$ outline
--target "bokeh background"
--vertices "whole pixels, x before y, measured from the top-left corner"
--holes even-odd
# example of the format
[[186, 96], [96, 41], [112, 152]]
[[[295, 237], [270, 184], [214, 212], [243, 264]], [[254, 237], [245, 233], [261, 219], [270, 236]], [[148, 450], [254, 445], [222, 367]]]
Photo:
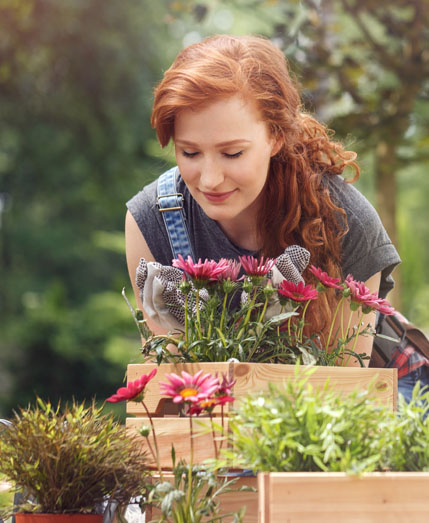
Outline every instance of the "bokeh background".
[[335, 131], [337, 136], [358, 152], [362, 173], [357, 186], [377, 208], [404, 262], [396, 272], [397, 290], [391, 300], [409, 319], [429, 330], [429, 133], [429, 2], [425, 0], [277, 0], [203, 0], [199, 1], [131, 0], [0, 0], [0, 416], [8, 416], [13, 408], [33, 400], [36, 393], [46, 399], [103, 399], [121, 386], [127, 362], [139, 361], [139, 336], [121, 293], [123, 286], [133, 299], [125, 262], [123, 227], [126, 201], [174, 162], [171, 150], [161, 151], [149, 123], [154, 86], [181, 48], [214, 33], [259, 34], [267, 36], [283, 49], [302, 88], [304, 106]]

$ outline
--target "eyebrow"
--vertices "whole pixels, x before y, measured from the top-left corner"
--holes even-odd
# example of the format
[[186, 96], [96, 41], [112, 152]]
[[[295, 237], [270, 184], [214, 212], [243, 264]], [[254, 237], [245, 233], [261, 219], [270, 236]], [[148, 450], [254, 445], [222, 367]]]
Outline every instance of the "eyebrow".
[[[222, 147], [235, 145], [241, 143], [251, 143], [250, 140], [242, 139], [235, 139], [230, 141], [220, 142], [216, 144], [215, 143], [215, 147]], [[187, 140], [181, 140], [180, 139], [176, 140], [177, 145], [178, 144], [190, 146], [196, 146], [199, 145], [195, 143]]]

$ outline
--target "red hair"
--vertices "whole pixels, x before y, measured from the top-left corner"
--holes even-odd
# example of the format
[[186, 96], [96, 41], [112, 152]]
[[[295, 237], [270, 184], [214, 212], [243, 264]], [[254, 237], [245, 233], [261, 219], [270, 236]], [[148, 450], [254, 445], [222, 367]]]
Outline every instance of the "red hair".
[[[256, 105], [271, 135], [281, 142], [281, 148], [271, 160], [267, 181], [264, 187], [257, 223], [262, 255], [276, 257], [290, 244], [299, 244], [311, 252], [310, 263], [320, 267], [332, 276], [341, 276], [341, 239], [347, 229], [345, 212], [332, 201], [326, 182], [327, 177], [342, 173], [348, 164], [355, 170], [354, 180], [359, 177], [359, 169], [355, 161], [356, 153], [345, 150], [342, 144], [333, 140], [329, 131], [320, 123], [303, 111], [297, 87], [291, 76], [285, 55], [266, 38], [252, 36], [242, 37], [219, 35], [189, 46], [180, 53], [155, 90], [152, 124], [163, 148], [174, 136], [175, 117], [180, 110], [205, 106], [214, 101], [238, 94]], [[308, 311], [314, 330], [326, 328], [335, 296], [331, 295], [319, 302], [317, 311]], [[306, 280], [314, 280], [308, 271], [304, 276]]]

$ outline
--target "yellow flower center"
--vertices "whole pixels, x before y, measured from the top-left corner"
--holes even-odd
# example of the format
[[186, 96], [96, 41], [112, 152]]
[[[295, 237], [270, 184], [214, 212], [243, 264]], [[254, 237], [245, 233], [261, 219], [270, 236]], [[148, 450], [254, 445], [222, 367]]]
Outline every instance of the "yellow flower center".
[[191, 396], [194, 396], [198, 394], [198, 390], [197, 390], [193, 388], [185, 388], [180, 391], [180, 395], [184, 398], [187, 398]]
[[216, 400], [212, 399], [211, 399], [203, 401], [200, 405], [204, 408], [208, 408], [216, 404]]

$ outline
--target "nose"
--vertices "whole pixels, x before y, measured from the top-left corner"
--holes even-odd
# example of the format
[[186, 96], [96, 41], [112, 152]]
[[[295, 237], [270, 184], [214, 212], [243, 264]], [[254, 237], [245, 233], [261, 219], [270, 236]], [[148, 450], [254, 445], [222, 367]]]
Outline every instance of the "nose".
[[204, 190], [209, 191], [216, 189], [220, 185], [224, 182], [224, 176], [222, 168], [216, 161], [209, 158], [205, 158], [201, 165], [200, 174], [200, 188]]

